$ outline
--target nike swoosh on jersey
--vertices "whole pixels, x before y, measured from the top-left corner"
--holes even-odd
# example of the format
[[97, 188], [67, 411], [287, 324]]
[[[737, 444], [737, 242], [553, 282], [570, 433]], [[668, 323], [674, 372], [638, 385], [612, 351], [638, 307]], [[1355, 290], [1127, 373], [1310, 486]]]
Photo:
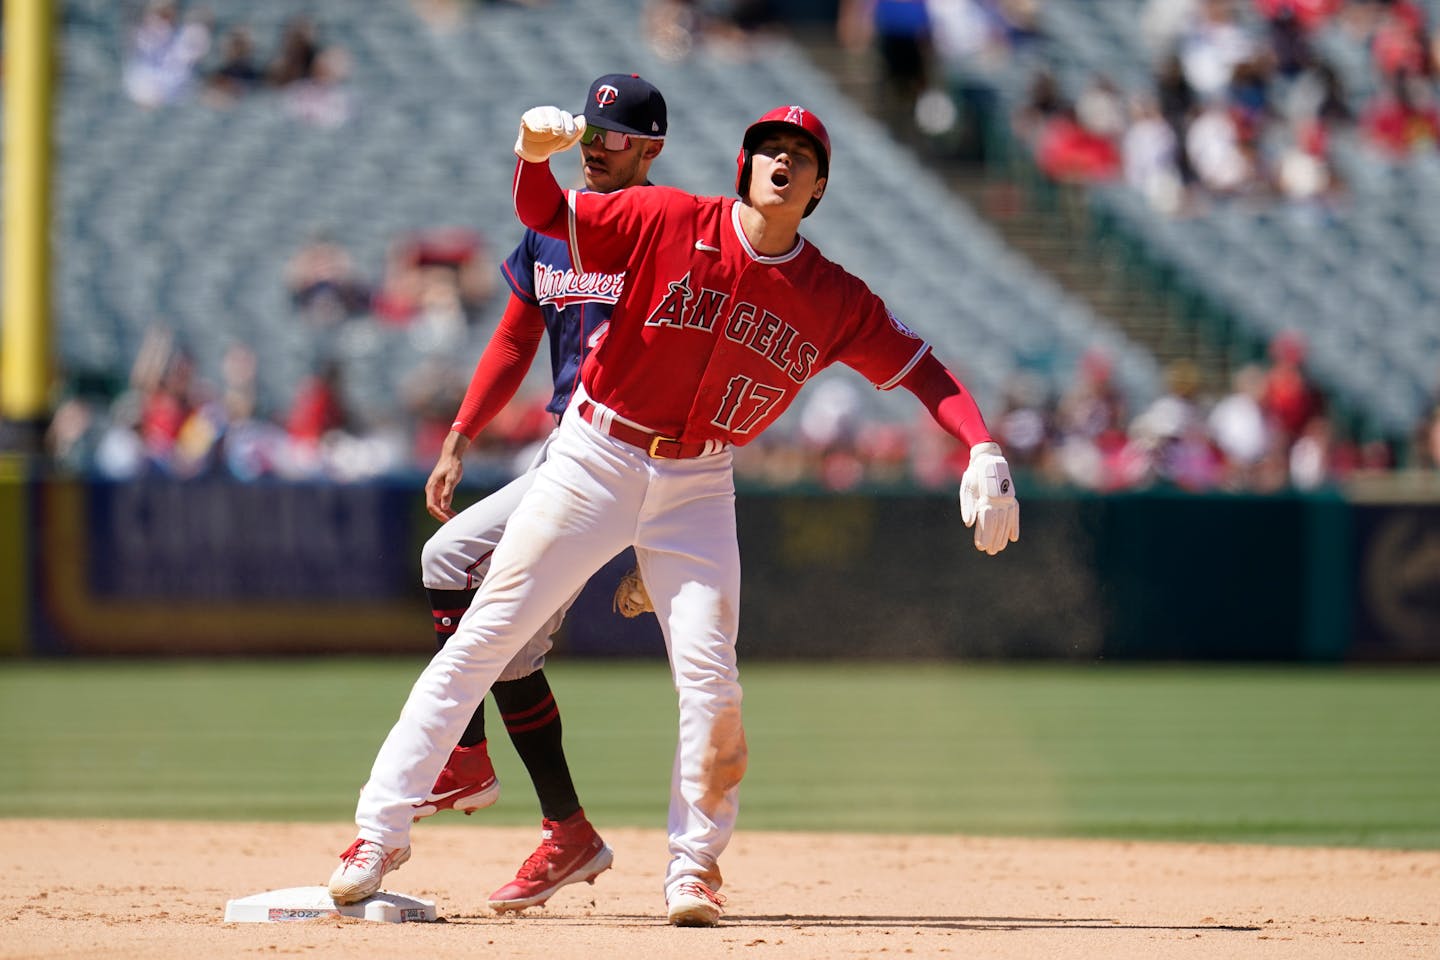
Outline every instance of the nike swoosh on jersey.
[[712, 252], [720, 252], [720, 247], [710, 245], [701, 240], [697, 240], [695, 243], [695, 249], [699, 251]]

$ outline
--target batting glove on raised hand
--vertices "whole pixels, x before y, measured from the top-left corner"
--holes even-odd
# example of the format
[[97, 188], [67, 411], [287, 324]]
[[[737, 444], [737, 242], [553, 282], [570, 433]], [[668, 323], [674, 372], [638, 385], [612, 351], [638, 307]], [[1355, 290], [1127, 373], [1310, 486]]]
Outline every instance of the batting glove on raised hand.
[[1017, 541], [1019, 536], [1019, 509], [1009, 468], [998, 444], [992, 441], [978, 444], [971, 449], [969, 464], [963, 475], [959, 494], [963, 520], [967, 527], [974, 526], [974, 540], [976, 548], [992, 556], [1000, 552], [1011, 542]]
[[543, 163], [553, 154], [570, 148], [578, 141], [585, 129], [584, 116], [575, 116], [554, 106], [542, 106], [529, 109], [522, 116], [514, 152], [524, 160], [536, 163]]

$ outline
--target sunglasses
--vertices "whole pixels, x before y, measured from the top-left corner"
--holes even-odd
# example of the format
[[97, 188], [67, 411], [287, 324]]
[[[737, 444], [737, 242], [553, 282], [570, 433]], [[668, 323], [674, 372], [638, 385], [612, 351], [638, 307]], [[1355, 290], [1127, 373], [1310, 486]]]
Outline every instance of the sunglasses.
[[632, 137], [628, 134], [591, 125], [586, 127], [580, 138], [580, 142], [587, 146], [594, 145], [598, 139], [606, 151], [622, 151], [629, 148], [632, 142]]

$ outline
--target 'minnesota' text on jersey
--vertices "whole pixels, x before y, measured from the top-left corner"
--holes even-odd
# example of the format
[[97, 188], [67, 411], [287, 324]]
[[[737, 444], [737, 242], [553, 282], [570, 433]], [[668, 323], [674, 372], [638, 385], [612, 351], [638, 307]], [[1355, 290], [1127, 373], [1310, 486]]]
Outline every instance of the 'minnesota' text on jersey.
[[502, 266], [502, 273], [515, 295], [525, 302], [540, 308], [547, 328], [554, 392], [545, 409], [557, 415], [563, 413], [578, 382], [580, 364], [593, 334], [604, 326], [624, 284], [624, 274], [585, 274], [573, 268], [565, 242], [529, 230]]

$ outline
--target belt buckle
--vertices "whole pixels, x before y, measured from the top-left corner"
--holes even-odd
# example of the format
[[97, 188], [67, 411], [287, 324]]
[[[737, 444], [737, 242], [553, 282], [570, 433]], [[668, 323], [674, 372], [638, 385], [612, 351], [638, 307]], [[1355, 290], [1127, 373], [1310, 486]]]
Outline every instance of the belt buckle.
[[665, 437], [657, 434], [651, 438], [650, 442], [647, 448], [647, 453], [651, 458], [662, 459], [673, 459], [670, 457], [665, 457], [657, 452], [657, 446], [663, 442], [668, 442], [679, 443], [678, 439]]

